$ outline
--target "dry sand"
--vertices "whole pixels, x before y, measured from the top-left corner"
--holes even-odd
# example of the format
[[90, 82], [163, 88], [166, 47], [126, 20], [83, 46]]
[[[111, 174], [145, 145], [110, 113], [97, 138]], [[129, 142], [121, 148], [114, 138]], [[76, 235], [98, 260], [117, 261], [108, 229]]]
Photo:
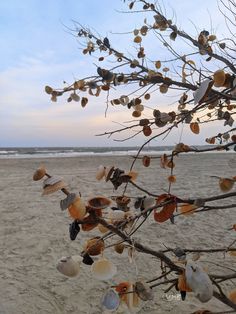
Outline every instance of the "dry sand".
[[[97, 166], [101, 164], [106, 165], [114, 165], [127, 170], [132, 159], [125, 157], [77, 157], [76, 158], [26, 159], [0, 160], [0, 194], [1, 198], [0, 221], [0, 314], [29, 314], [66, 313], [95, 314], [102, 313], [100, 298], [108, 286], [123, 281], [139, 278], [151, 279], [160, 273], [159, 263], [155, 258], [139, 253], [135, 259], [138, 275], [134, 264], [130, 264], [126, 254], [122, 255], [115, 254], [111, 248], [109, 255], [118, 267], [118, 274], [108, 282], [102, 282], [92, 279], [89, 266], [83, 265], [79, 276], [71, 279], [65, 277], [56, 270], [55, 266], [58, 259], [62, 256], [80, 254], [86, 238], [96, 235], [98, 231], [87, 233], [80, 233], [75, 242], [69, 239], [68, 227], [71, 220], [66, 212], [60, 211], [59, 200], [65, 197], [61, 192], [45, 197], [41, 197], [41, 182], [32, 182], [32, 173], [43, 162], [46, 166], [49, 173], [63, 177], [72, 192], [81, 192], [85, 198], [102, 194], [110, 196], [115, 194], [110, 183], [99, 182], [94, 179]], [[151, 218], [140, 230], [135, 236], [143, 243], [157, 250], [164, 248], [163, 244], [173, 247], [178, 246], [192, 248], [200, 248], [222, 247], [231, 243], [235, 238], [235, 233], [226, 230], [236, 222], [235, 210], [214, 211], [203, 214], [196, 214], [190, 217], [178, 217], [174, 225], [169, 222], [158, 224]], [[220, 193], [217, 182], [209, 175], [232, 176], [232, 170], [228, 165], [228, 160], [232, 158], [233, 154], [206, 154], [201, 156], [189, 155], [179, 157], [175, 172], [178, 180], [172, 192], [181, 197], [188, 196], [204, 197]], [[206, 304], [202, 304], [189, 292], [185, 301], [181, 301], [176, 291], [171, 291], [165, 296], [163, 292], [166, 287], [156, 287], [154, 301], [143, 303], [139, 313], [157, 314], [170, 313], [190, 313], [197, 309], [204, 308], [215, 311], [230, 309], [220, 304], [215, 298]], [[144, 169], [139, 160], [135, 168], [141, 174], [136, 182], [157, 194], [162, 193], [167, 187], [167, 170], [161, 169], [155, 159], [149, 168]], [[236, 257], [219, 255], [203, 255], [200, 260], [210, 273], [231, 272], [215, 265], [223, 263], [228, 266], [235, 269], [236, 263]], [[128, 195], [144, 195], [136, 190], [128, 189]], [[234, 287], [232, 282], [226, 289]]]

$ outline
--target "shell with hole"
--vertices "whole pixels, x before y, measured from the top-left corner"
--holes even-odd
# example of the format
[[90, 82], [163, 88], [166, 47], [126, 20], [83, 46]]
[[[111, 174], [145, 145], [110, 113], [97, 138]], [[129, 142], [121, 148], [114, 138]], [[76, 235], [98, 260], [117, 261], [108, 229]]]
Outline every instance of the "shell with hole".
[[104, 209], [110, 206], [111, 202], [111, 200], [105, 197], [101, 196], [97, 196], [97, 197], [90, 198], [87, 203], [91, 210], [92, 209]]
[[203, 303], [207, 302], [212, 298], [213, 294], [213, 286], [211, 281], [207, 273], [203, 270], [201, 266], [193, 261], [189, 260], [188, 260], [186, 265], [185, 274], [186, 278], [186, 282], [189, 288], [194, 292], [196, 297]]
[[135, 311], [139, 305], [140, 301], [140, 300], [136, 292], [135, 293], [135, 288], [133, 284], [129, 282], [122, 282], [124, 283], [120, 283], [116, 288], [116, 289], [119, 293], [121, 301], [125, 304], [130, 311]]
[[109, 311], [113, 311], [117, 310], [120, 304], [120, 299], [118, 294], [112, 289], [108, 289], [103, 296], [101, 303], [101, 304], [104, 308], [105, 309]]
[[66, 183], [59, 178], [55, 177], [51, 177], [46, 179], [43, 182], [43, 190], [42, 195], [48, 195], [58, 191], [64, 188], [66, 188]]
[[82, 220], [85, 217], [86, 213], [86, 207], [84, 202], [81, 197], [76, 197], [74, 201], [72, 203], [68, 208], [68, 211], [71, 217], [74, 219]]
[[105, 175], [105, 170], [106, 168], [102, 165], [100, 165], [97, 170], [96, 174], [96, 178], [98, 181], [102, 180], [102, 179]]
[[108, 280], [112, 278], [116, 273], [117, 271], [117, 267], [110, 261], [105, 258], [100, 258], [99, 260], [95, 261], [91, 267], [91, 270], [94, 277], [99, 280]]
[[78, 275], [80, 270], [80, 263], [81, 263], [83, 259], [81, 256], [77, 255], [73, 256], [62, 257], [57, 263], [57, 265], [56, 267], [59, 272], [66, 276], [70, 277], [74, 277]]
[[46, 172], [46, 168], [43, 166], [39, 168], [34, 172], [33, 176], [33, 180], [36, 181], [40, 180], [45, 176]]

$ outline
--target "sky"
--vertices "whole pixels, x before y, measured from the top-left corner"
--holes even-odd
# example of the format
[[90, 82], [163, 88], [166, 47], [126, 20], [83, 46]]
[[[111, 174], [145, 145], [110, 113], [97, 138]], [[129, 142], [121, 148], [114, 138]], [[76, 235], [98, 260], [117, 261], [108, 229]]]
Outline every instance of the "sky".
[[[45, 84], [54, 87], [64, 87], [63, 82], [71, 83], [76, 79], [82, 78], [96, 73], [97, 60], [93, 57], [85, 56], [81, 53], [81, 45], [68, 29], [74, 29], [74, 20], [104, 36], [109, 37], [112, 46], [129, 54], [129, 45], [133, 46], [133, 34], [121, 35], [116, 33], [128, 32], [141, 27], [144, 19], [144, 15], [122, 13], [127, 7], [123, 0], [80, 0], [9, 0], [0, 2], [0, 143], [0, 147], [91, 146], [141, 145], [145, 140], [142, 136], [123, 142], [117, 142], [113, 139], [124, 139], [121, 134], [111, 138], [94, 136], [98, 133], [116, 129], [122, 123], [132, 119], [131, 113], [125, 108], [109, 106], [107, 115], [105, 119], [106, 99], [91, 97], [86, 108], [81, 108], [80, 104], [75, 102], [67, 103], [66, 97], [61, 97], [56, 104], [51, 102], [49, 96], [44, 91]], [[173, 16], [176, 24], [196, 35], [198, 30], [209, 29], [214, 25], [214, 30], [222, 36], [224, 21], [217, 8], [217, 0], [211, 0], [205, 1], [177, 0], [164, 1], [166, 10]], [[171, 145], [177, 143], [180, 139], [186, 143], [201, 144], [210, 132], [214, 135], [217, 127], [203, 129], [202, 134], [198, 137], [190, 133], [188, 129], [178, 129], [166, 139], [155, 141], [152, 145]], [[155, 95], [155, 101], [160, 107], [170, 111], [176, 107], [176, 100], [171, 95], [166, 97]], [[145, 44], [150, 49], [157, 60], [164, 57], [159, 46], [147, 40]]]

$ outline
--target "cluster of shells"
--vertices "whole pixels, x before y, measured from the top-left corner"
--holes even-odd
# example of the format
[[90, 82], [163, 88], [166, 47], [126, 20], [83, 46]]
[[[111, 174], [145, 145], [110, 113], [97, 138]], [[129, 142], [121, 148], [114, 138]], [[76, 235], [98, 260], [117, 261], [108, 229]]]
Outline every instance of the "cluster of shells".
[[[68, 192], [66, 185], [62, 179], [55, 177], [49, 175], [43, 166], [36, 170], [33, 176], [33, 180], [37, 181], [43, 179], [43, 190], [42, 195], [48, 195], [61, 190], [67, 195], [66, 198], [60, 201], [61, 210], [67, 210], [73, 221], [69, 228], [71, 240], [75, 240], [77, 235], [80, 231], [80, 225], [82, 230], [87, 232], [96, 228], [103, 234], [109, 232], [109, 229], [97, 222], [94, 216], [102, 217], [108, 224], [121, 227], [128, 228], [132, 227], [135, 216], [153, 207], [154, 219], [157, 223], [162, 223], [170, 219], [177, 208], [176, 200], [175, 196], [168, 194], [161, 195], [157, 198], [149, 197], [143, 197], [135, 199], [134, 209], [131, 209], [131, 198], [124, 196], [118, 196], [111, 199], [101, 196], [91, 198], [86, 201], [80, 196]], [[94, 278], [98, 280], [108, 281], [114, 277], [117, 273], [117, 266], [104, 255], [105, 247], [105, 241], [101, 235], [88, 239], [84, 245], [84, 249], [80, 255], [66, 256], [59, 259], [56, 267], [59, 272], [65, 276], [70, 277], [75, 277], [79, 275], [81, 268], [81, 264], [88, 265]], [[198, 299], [204, 303], [209, 301], [213, 295], [213, 289], [212, 282], [207, 274], [198, 261], [198, 257], [194, 260], [187, 259], [185, 252], [178, 247], [174, 253], [177, 258], [175, 262], [182, 265], [183, 271], [178, 276], [175, 287], [180, 293], [183, 300], [186, 298], [186, 294], [193, 292]], [[138, 310], [144, 301], [152, 300], [155, 296], [152, 288], [146, 281], [141, 281], [131, 282], [127, 281], [118, 283], [109, 287], [101, 299], [101, 304], [103, 308], [109, 311], [115, 311], [119, 308], [126, 308], [132, 311]], [[109, 167], [99, 166], [96, 175], [96, 179], [110, 181], [114, 180], [113, 184], [121, 177], [125, 178], [122, 182], [136, 179], [138, 173], [132, 172], [126, 173], [115, 167]], [[121, 254], [127, 249], [128, 255], [131, 262], [134, 248], [128, 244], [119, 241], [113, 246], [116, 253]], [[191, 215], [202, 203], [200, 199], [198, 204], [183, 204], [179, 207], [179, 211], [184, 214]], [[221, 179], [221, 185], [227, 190], [230, 183], [226, 179]], [[235, 299], [236, 292], [232, 290], [229, 296], [231, 300]], [[115, 206], [111, 207], [114, 201]], [[236, 178], [233, 178], [233, 184]], [[158, 208], [155, 209], [156, 204]]]

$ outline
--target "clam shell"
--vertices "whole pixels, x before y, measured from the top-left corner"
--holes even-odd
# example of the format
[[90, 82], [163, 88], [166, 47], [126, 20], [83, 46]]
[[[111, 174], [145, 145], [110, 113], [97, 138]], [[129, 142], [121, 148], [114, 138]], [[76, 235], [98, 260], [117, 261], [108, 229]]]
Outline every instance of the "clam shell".
[[105, 175], [105, 167], [102, 165], [101, 164], [98, 168], [96, 175], [96, 179], [100, 181]]
[[119, 306], [120, 304], [120, 300], [119, 295], [112, 289], [108, 289], [110, 290], [107, 290], [102, 299], [101, 303], [103, 307], [107, 310], [112, 311], [116, 310]]
[[154, 298], [154, 294], [152, 289], [145, 283], [140, 281], [139, 281], [135, 283], [134, 288], [135, 291], [140, 299], [144, 301], [152, 300]]
[[75, 193], [71, 193], [69, 194], [68, 194], [66, 198], [60, 201], [60, 206], [61, 210], [66, 210], [74, 201], [76, 197], [76, 194]]
[[81, 256], [77, 255], [76, 256], [72, 256], [62, 257], [57, 263], [57, 267], [56, 265], [57, 270], [63, 274], [64, 275], [70, 277], [74, 277], [78, 275], [79, 273], [80, 267], [80, 263], [81, 263], [83, 259]]
[[102, 253], [105, 247], [104, 240], [99, 237], [95, 237], [88, 240], [85, 246], [85, 249], [89, 255], [94, 256], [98, 255]]
[[76, 197], [72, 204], [68, 207], [68, 209], [70, 216], [74, 219], [82, 220], [85, 216], [87, 212], [86, 211], [86, 207], [84, 202], [80, 197]]
[[43, 167], [38, 168], [34, 173], [33, 176], [33, 180], [36, 181], [40, 180], [41, 179], [45, 176], [46, 172], [46, 169]]
[[202, 302], [207, 302], [212, 298], [213, 294], [213, 286], [211, 281], [209, 277], [205, 271], [204, 271], [200, 265], [190, 260], [188, 260], [186, 266], [185, 274], [186, 278], [186, 282], [189, 288], [192, 289], [198, 299]]
[[114, 246], [114, 250], [119, 254], [122, 254], [124, 250], [125, 246], [123, 243], [119, 243]]
[[[45, 185], [43, 188], [42, 196], [43, 195], [48, 195], [58, 191], [66, 187], [66, 185], [64, 181], [60, 180], [55, 183], [50, 185]], [[50, 177], [49, 179], [51, 179]]]
[[94, 262], [91, 268], [92, 273], [95, 278], [99, 280], [108, 280], [112, 278], [116, 273], [117, 272], [117, 268], [113, 263], [108, 260], [104, 258], [102, 258], [95, 262]]
[[109, 206], [110, 206], [111, 202], [111, 200], [107, 198], [102, 196], [97, 196], [99, 197], [95, 197], [88, 200], [88, 206], [93, 209], [103, 209]]

